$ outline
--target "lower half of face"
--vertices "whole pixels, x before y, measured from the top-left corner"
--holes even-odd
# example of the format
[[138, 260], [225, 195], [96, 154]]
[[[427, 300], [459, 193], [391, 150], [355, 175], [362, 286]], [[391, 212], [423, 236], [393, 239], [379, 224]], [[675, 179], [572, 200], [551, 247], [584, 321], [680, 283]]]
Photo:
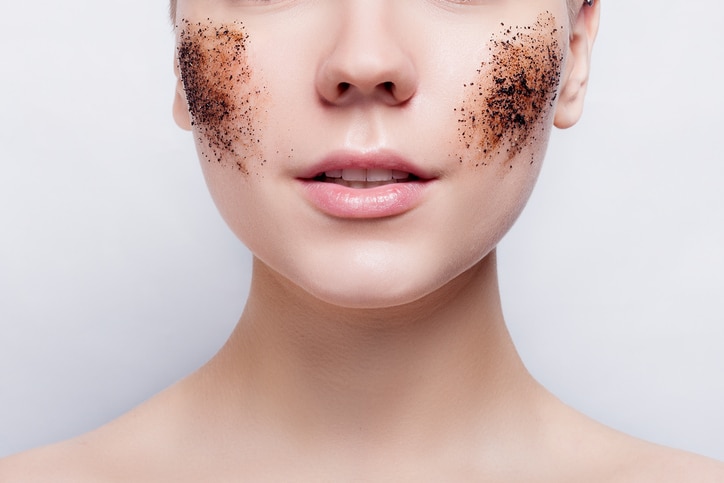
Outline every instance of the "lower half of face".
[[524, 207], [540, 169], [551, 126], [566, 50], [566, 2], [533, 0], [492, 2], [337, 0], [306, 1], [280, 0], [269, 2], [180, 2], [177, 22], [178, 60], [193, 132], [210, 192], [228, 225], [262, 262], [281, 276], [320, 300], [348, 307], [387, 307], [411, 302], [445, 286], [483, 259], [497, 244]]

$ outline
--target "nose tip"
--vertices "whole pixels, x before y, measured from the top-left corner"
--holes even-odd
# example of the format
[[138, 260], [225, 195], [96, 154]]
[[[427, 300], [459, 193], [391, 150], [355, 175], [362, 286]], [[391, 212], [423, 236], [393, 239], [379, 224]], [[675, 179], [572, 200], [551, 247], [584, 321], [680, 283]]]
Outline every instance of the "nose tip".
[[322, 61], [317, 76], [317, 90], [324, 103], [343, 106], [362, 101], [375, 101], [390, 106], [404, 104], [414, 96], [418, 82], [416, 70], [413, 60], [395, 34], [393, 24], [380, 17], [362, 19], [358, 16], [346, 22], [337, 35], [330, 38], [331, 49]]

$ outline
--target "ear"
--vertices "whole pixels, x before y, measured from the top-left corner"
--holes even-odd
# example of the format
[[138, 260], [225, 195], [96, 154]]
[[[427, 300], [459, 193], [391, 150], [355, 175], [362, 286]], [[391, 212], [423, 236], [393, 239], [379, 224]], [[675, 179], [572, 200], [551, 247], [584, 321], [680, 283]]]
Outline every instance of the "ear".
[[174, 55], [174, 71], [176, 78], [176, 85], [173, 106], [173, 117], [178, 126], [185, 130], [192, 130], [192, 125], [191, 116], [189, 111], [188, 104], [179, 69], [178, 55]]
[[584, 5], [579, 9], [570, 36], [568, 57], [562, 83], [559, 99], [554, 118], [554, 125], [559, 128], [565, 129], [574, 125], [581, 117], [585, 95], [589, 77], [591, 53], [598, 30], [600, 15], [600, 0], [597, 0], [592, 6]]

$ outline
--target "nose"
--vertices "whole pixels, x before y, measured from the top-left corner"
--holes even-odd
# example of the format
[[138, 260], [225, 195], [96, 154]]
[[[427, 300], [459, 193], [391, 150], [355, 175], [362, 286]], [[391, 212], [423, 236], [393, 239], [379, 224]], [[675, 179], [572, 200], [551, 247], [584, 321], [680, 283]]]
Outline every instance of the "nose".
[[394, 20], [398, 17], [391, 12], [389, 0], [337, 0], [339, 22], [330, 40], [330, 47], [322, 59], [316, 75], [317, 90], [323, 102], [333, 105], [342, 106], [371, 100], [391, 106], [404, 104], [414, 96], [418, 85], [418, 78], [414, 63], [402, 41], [403, 32], [393, 26], [402, 24], [405, 19]]

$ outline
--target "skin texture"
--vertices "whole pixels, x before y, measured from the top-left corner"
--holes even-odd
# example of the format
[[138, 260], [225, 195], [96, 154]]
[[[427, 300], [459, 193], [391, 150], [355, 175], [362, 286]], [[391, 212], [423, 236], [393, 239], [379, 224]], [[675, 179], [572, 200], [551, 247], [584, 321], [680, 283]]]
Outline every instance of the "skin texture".
[[[176, 113], [180, 124], [193, 128], [202, 165], [210, 191], [225, 221], [261, 262], [295, 285], [322, 301], [352, 308], [384, 308], [410, 303], [438, 290], [476, 264], [493, 249], [524, 207], [540, 169], [553, 115], [551, 100], [556, 99], [565, 39], [565, 6], [554, 1], [552, 10], [536, 6], [491, 14], [481, 5], [463, 6], [444, 2], [431, 11], [409, 2], [388, 8], [381, 4], [362, 8], [361, 4], [309, 8], [303, 3], [279, 3], [272, 16], [261, 7], [246, 7], [243, 26], [216, 20], [230, 15], [218, 6], [180, 8], [179, 41], [182, 47], [191, 39], [197, 49], [217, 58], [231, 55], [238, 48], [222, 33], [228, 30], [246, 44], [246, 65], [227, 66], [223, 69], [242, 71], [251, 79], [241, 88], [223, 72], [213, 96], [226, 98], [230, 104], [252, 106], [276, 122], [273, 131], [250, 126], [249, 120], [212, 116], [219, 106], [200, 109], [192, 102], [187, 112], [182, 81]], [[359, 223], [330, 219], [300, 200], [297, 179], [313, 164], [338, 151], [358, 153], [397, 153], [434, 178], [419, 206], [402, 217]], [[508, 106], [497, 105], [497, 117], [473, 125], [460, 114], [465, 108], [478, 110], [485, 120], [485, 107], [472, 103], [470, 83], [490, 84], [495, 74], [514, 80], [521, 70], [496, 72], [490, 63], [507, 55], [501, 50], [504, 43], [530, 56], [529, 67], [548, 56], [540, 51], [549, 47], [559, 59], [547, 68], [550, 80], [533, 85], [543, 99], [535, 108], [509, 85]], [[260, 152], [238, 164], [237, 152], [218, 159], [219, 142], [234, 139], [238, 148], [251, 145]], [[187, 49], [181, 49], [180, 76], [187, 90], [209, 92], [208, 86], [195, 83], [200, 76], [182, 60]], [[496, 133], [481, 133], [494, 124], [499, 128], [489, 156], [468, 147], [471, 141], [481, 144]], [[531, 34], [513, 40], [498, 20], [502, 16], [512, 25], [531, 26]], [[323, 42], [299, 42], [328, 25], [338, 25]], [[504, 117], [528, 116], [526, 129], [512, 128]], [[366, 30], [380, 29], [369, 47], [362, 45]], [[422, 264], [417, 262], [444, 253], [446, 263]], [[537, 135], [513, 146], [514, 138], [531, 130]], [[397, 17], [410, 20], [398, 30], [389, 27]], [[285, 49], [262, 49], [253, 45], [286, 45]], [[271, 17], [283, 33], [265, 27]], [[461, 120], [470, 124], [465, 136], [459, 130]], [[470, 51], [469, 56], [452, 55], [461, 48]], [[242, 172], [230, 177], [228, 166]], [[510, 171], [509, 165], [521, 165], [521, 169]], [[308, 80], [289, 83], [290, 77]], [[494, 168], [481, 171], [483, 162]], [[380, 17], [390, 19], [378, 27]], [[340, 84], [352, 87], [341, 92]], [[194, 22], [193, 30], [183, 23]], [[467, 28], [459, 29], [461, 19]]]
[[[460, 3], [440, 0], [284, 0], [273, 2], [179, 1], [175, 13], [178, 81], [173, 114], [179, 126], [192, 131], [209, 190], [228, 225], [254, 253], [254, 271], [247, 305], [233, 334], [217, 355], [196, 373], [114, 422], [75, 440], [0, 462], [0, 481], [572, 481], [720, 481], [724, 472], [717, 463], [644, 443], [601, 426], [568, 408], [536, 383], [521, 363], [506, 329], [499, 300], [494, 248], [525, 205], [539, 172], [552, 125], [567, 128], [580, 118], [599, 7], [576, 9], [572, 19], [565, 0], [534, 0]], [[372, 155], [377, 161], [402, 158], [425, 176], [420, 196], [400, 214], [359, 219], [329, 215], [311, 201], [304, 190], [319, 163], [332, 156], [343, 160]]]

